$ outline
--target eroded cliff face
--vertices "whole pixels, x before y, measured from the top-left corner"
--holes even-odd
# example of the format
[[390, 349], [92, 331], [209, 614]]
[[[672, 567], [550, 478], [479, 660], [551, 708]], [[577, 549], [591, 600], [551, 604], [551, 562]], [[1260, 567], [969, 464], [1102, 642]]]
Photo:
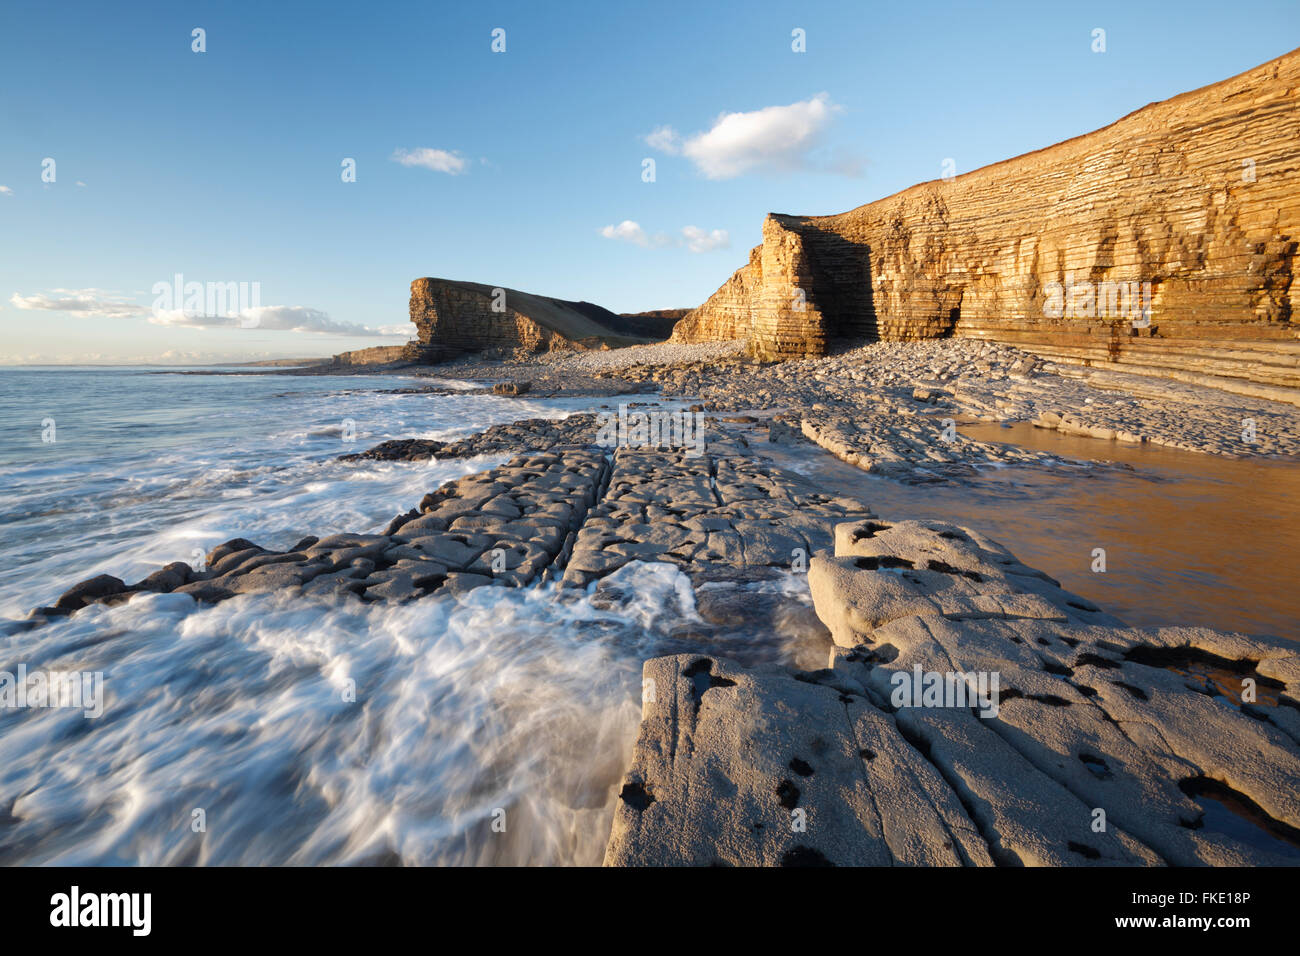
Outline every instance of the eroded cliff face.
[[664, 340], [676, 320], [689, 310], [667, 310], [619, 315], [591, 302], [564, 300], [512, 289], [462, 281], [425, 277], [411, 282], [410, 317], [419, 337], [405, 348], [404, 357], [417, 362], [438, 362], [458, 355], [488, 351], [533, 352], [626, 346]]
[[417, 328], [418, 340], [407, 345], [407, 357], [418, 361], [435, 362], [469, 352], [479, 352], [491, 349], [541, 351], [576, 348], [571, 339], [522, 311], [533, 299], [513, 290], [498, 290], [477, 284], [425, 277], [411, 282], [410, 320]]
[[748, 337], [756, 354], [774, 359], [822, 353], [837, 340], [906, 340], [954, 335], [995, 339], [1058, 359], [1196, 379], [1214, 377], [1226, 385], [1300, 386], [1300, 289], [1295, 281], [1297, 242], [1300, 238], [1300, 49], [1224, 82], [1145, 107], [1101, 130], [947, 180], [924, 183], [846, 213], [827, 217], [769, 216], [748, 264], [674, 329], [674, 342]]

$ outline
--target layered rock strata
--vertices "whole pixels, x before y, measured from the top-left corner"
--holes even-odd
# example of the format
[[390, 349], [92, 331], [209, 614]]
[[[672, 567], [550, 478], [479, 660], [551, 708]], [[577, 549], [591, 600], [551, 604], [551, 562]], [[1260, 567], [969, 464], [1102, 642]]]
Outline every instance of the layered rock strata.
[[[813, 673], [739, 666], [713, 656], [687, 653], [646, 662], [642, 729], [618, 801], [605, 863], [615, 865], [1229, 865], [1300, 863], [1300, 661], [1293, 646], [1198, 628], [1128, 628], [977, 533], [949, 524], [866, 520], [836, 525], [834, 552], [815, 557], [808, 574], [816, 609], [837, 642], [827, 668]], [[939, 675], [961, 698], [898, 696], [921, 675]], [[1255, 824], [1209, 825], [1217, 800], [1243, 807]], [[1220, 688], [1239, 688], [1230, 700]]]
[[840, 339], [916, 340], [956, 335], [1001, 341], [1063, 361], [1176, 377], [1267, 397], [1300, 386], [1300, 337], [1294, 324], [1300, 293], [1295, 277], [1300, 228], [1300, 50], [1234, 77], [1145, 107], [1098, 131], [946, 180], [931, 181], [834, 217], [770, 215], [748, 263], [674, 329], [675, 343], [746, 337], [759, 357], [783, 358], [822, 354]]
[[668, 322], [667, 317], [642, 315], [620, 316], [590, 303], [561, 300], [506, 288], [460, 281], [426, 277], [412, 281], [409, 301], [410, 319], [419, 337], [405, 348], [406, 359], [430, 364], [465, 354], [496, 351], [504, 354], [529, 353], [631, 344], [659, 337]]

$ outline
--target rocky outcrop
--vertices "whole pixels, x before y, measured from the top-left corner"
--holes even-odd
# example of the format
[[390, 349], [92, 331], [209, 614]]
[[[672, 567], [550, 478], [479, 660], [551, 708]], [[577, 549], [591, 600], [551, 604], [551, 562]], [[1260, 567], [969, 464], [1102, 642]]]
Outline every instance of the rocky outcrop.
[[[386, 443], [361, 457], [405, 459], [520, 451], [504, 465], [442, 485], [378, 533], [310, 536], [279, 552], [238, 537], [211, 550], [200, 568], [172, 562], [132, 586], [107, 574], [87, 579], [33, 616], [30, 626], [89, 607], [168, 591], [212, 603], [258, 592], [281, 592], [325, 600], [408, 603], [485, 587], [561, 581], [555, 597], [587, 593], [594, 607], [637, 599], [617, 572], [635, 560], [674, 565], [692, 578], [696, 613], [644, 667], [642, 727], [617, 803], [605, 862], [616, 864], [840, 865], [1294, 864], [1300, 857], [1300, 661], [1292, 644], [1196, 628], [1130, 628], [976, 531], [931, 521], [893, 521], [750, 456], [744, 436], [719, 429], [699, 448], [601, 447], [599, 418], [577, 414], [561, 422], [521, 421], [449, 444], [418, 440]], [[833, 647], [810, 665], [733, 659], [746, 651], [734, 627], [749, 620], [761, 596], [734, 584], [806, 570], [811, 599]], [[944, 675], [939, 698], [894, 696], [913, 674]], [[726, 646], [727, 659], [702, 650]], [[1239, 813], [1224, 826], [1225, 805]]]
[[746, 456], [746, 442], [711, 430], [710, 439], [686, 449], [652, 446], [607, 448], [601, 441], [598, 416], [580, 414], [555, 422], [538, 419], [503, 424], [454, 442], [419, 439], [394, 440], [343, 458], [348, 461], [445, 459], [533, 449], [496, 468], [455, 480], [424, 496], [417, 507], [395, 517], [381, 534], [334, 534], [306, 537], [285, 551], [270, 550], [238, 537], [211, 550], [200, 568], [176, 561], [134, 585], [105, 574], [83, 581], [34, 614], [35, 621], [70, 614], [92, 604], [118, 604], [143, 593], [176, 592], [213, 604], [241, 594], [295, 590], [318, 598], [356, 596], [365, 601], [403, 602], [485, 586], [522, 586], [538, 580], [561, 580], [566, 587], [585, 587], [635, 560], [670, 563], [699, 580], [735, 571], [769, 573], [774, 568], [806, 567], [810, 553], [830, 546], [834, 522], [868, 514], [861, 502], [820, 492], [793, 476], [779, 474]]
[[1300, 863], [1300, 661], [1292, 645], [1196, 628], [1129, 628], [976, 533], [953, 525], [868, 519], [836, 525], [834, 553], [815, 557], [808, 572], [815, 607], [837, 643], [826, 669], [810, 672], [740, 666], [713, 655], [683, 654], [649, 660], [643, 668], [641, 732], [619, 796], [605, 863], [616, 865], [1228, 865]]
[[1250, 392], [1251, 385], [1300, 387], [1300, 335], [1294, 322], [1300, 297], [1295, 275], [1300, 229], [1300, 50], [1235, 77], [1146, 107], [1100, 130], [947, 180], [930, 181], [840, 215], [820, 217], [770, 215], [763, 225], [763, 243], [716, 294], [676, 326], [673, 342], [747, 338], [756, 354], [773, 359], [822, 354], [839, 339], [904, 340], [964, 336], [1002, 341], [1055, 359], [1183, 378]]
[[847, 283], [834, 302], [828, 294], [822, 270], [826, 255], [816, 253], [807, 233], [793, 226], [787, 217], [769, 216], [763, 223], [763, 243], [751, 252], [750, 261], [701, 307], [686, 316], [675, 329], [671, 341], [686, 342], [747, 338], [756, 354], [767, 359], [823, 355], [836, 339], [864, 339], [874, 336], [874, 317], [869, 308], [869, 288]]
[[752, 333], [754, 310], [761, 297], [763, 245], [751, 250], [748, 264], [735, 272], [730, 279], [701, 306], [684, 316], [675, 326], [669, 341], [675, 343], [694, 343], [743, 339], [748, 339]]
[[323, 599], [357, 596], [364, 601], [400, 603], [442, 593], [456, 594], [482, 586], [523, 586], [547, 572], [577, 531], [608, 477], [609, 467], [600, 449], [562, 448], [517, 455], [505, 465], [451, 482], [424, 496], [417, 507], [393, 519], [382, 534], [330, 534], [322, 538], [310, 535], [283, 552], [264, 548], [240, 537], [213, 548], [199, 567], [176, 561], [132, 586], [105, 574], [74, 585], [51, 606], [34, 612], [33, 621], [70, 614], [94, 603], [117, 604], [144, 593], [182, 593], [204, 603], [216, 603], [243, 594], [290, 591]]
[[496, 352], [507, 354], [629, 345], [660, 339], [667, 331], [668, 319], [643, 315], [620, 316], [592, 303], [561, 300], [501, 287], [427, 277], [414, 280], [411, 285], [410, 320], [417, 329], [418, 339], [407, 346], [403, 355], [411, 361], [436, 362], [467, 353]]
[[376, 365], [400, 362], [406, 359], [407, 351], [405, 346], [377, 346], [368, 348], [344, 352], [333, 356], [329, 362], [334, 367], [357, 365]]

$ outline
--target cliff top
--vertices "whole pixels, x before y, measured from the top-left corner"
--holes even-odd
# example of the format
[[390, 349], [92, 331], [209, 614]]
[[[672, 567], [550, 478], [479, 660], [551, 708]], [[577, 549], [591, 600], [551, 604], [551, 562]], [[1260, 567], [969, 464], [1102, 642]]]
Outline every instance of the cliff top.
[[[1300, 46], [1271, 60], [1214, 83], [1147, 104], [1104, 126], [1046, 146], [978, 167], [955, 176], [951, 180], [936, 179], [926, 180], [841, 213], [818, 216], [771, 212], [769, 216], [789, 227], [848, 218], [870, 206], [920, 193], [939, 184], [977, 180], [1001, 174], [1005, 167], [1026, 162], [1055, 160], [1062, 154], [1095, 151], [1101, 141], [1139, 138], [1139, 131], [1147, 129], [1158, 130], [1162, 136], [1181, 126], [1195, 126], [1198, 112], [1195, 108], [1197, 101], [1224, 100], [1238, 96], [1253, 97], [1268, 80], [1286, 79], [1293, 84], [1300, 81]], [[1276, 84], [1275, 96], [1288, 95], [1287, 84]], [[1253, 101], [1243, 105], [1243, 109], [1257, 106]]]

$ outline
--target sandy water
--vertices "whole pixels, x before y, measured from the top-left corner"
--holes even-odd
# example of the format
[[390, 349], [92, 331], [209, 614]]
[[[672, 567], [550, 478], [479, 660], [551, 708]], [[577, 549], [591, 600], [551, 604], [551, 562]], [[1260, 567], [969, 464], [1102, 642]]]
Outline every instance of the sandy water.
[[[1300, 641], [1300, 590], [1294, 585], [1294, 564], [1300, 556], [1300, 462], [1257, 459], [1229, 459], [1146, 444], [1139, 446], [1064, 435], [1021, 423], [1006, 427], [994, 424], [960, 426], [966, 437], [1050, 452], [1073, 462], [1059, 467], [990, 467], [966, 481], [912, 484], [875, 477], [825, 454], [791, 453], [780, 446], [757, 445], [793, 469], [862, 499], [883, 518], [935, 519], [972, 527], [1001, 542], [1026, 563], [1052, 574], [1066, 586], [1133, 626], [1194, 625]], [[1105, 572], [1093, 571], [1095, 548], [1105, 550]]]

